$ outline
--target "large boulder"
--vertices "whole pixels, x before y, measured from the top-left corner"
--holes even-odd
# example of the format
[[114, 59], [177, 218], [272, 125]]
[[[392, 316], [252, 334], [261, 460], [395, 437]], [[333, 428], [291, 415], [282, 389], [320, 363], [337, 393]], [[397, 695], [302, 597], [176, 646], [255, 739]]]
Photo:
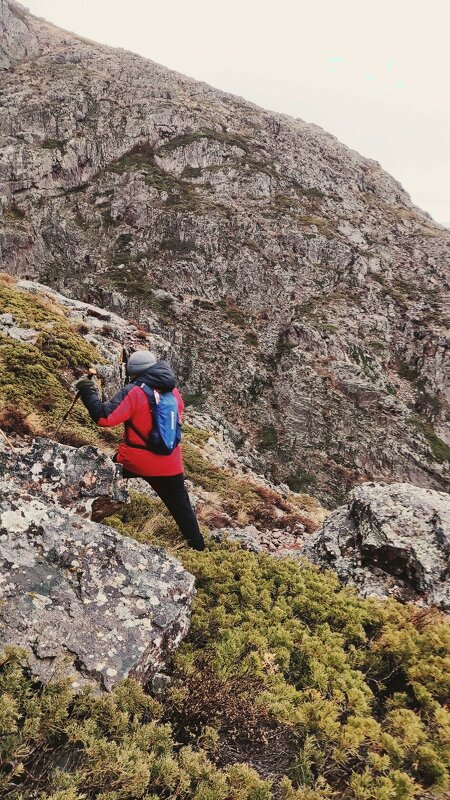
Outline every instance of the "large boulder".
[[66, 507], [98, 521], [110, 514], [120, 505], [128, 500], [128, 494], [121, 470], [108, 456], [93, 446], [87, 446], [76, 448], [43, 438], [36, 438], [31, 445], [12, 450], [7, 448], [3, 441], [0, 447], [0, 480], [13, 482], [20, 485], [26, 492], [36, 496], [43, 500]]
[[188, 629], [191, 603], [194, 592], [194, 579], [177, 560], [160, 548], [147, 547], [121, 535], [113, 529], [78, 516], [70, 509], [44, 502], [18, 485], [0, 482], [0, 523], [0, 649], [11, 643], [27, 649], [33, 673], [44, 680], [56, 675], [72, 675], [74, 688], [92, 682], [109, 691], [121, 679], [132, 676], [144, 684], [160, 669], [169, 654], [179, 643]]
[[120, 469], [104, 453], [90, 446], [77, 449], [41, 438], [29, 445], [12, 450], [0, 445], [0, 649], [7, 644], [21, 645], [28, 651], [31, 668], [43, 681], [55, 675], [72, 675], [74, 686], [92, 683], [108, 690], [124, 677], [133, 676], [144, 684], [163, 666], [168, 655], [179, 643], [188, 630], [195, 578], [162, 549], [140, 544], [97, 522], [129, 498]]
[[384, 597], [392, 595], [404, 600], [410, 600], [450, 611], [450, 495], [404, 483], [385, 484], [365, 483], [350, 492], [348, 503], [331, 514], [322, 527], [309, 541], [302, 553], [320, 565], [335, 569], [344, 582], [353, 582], [363, 594]]

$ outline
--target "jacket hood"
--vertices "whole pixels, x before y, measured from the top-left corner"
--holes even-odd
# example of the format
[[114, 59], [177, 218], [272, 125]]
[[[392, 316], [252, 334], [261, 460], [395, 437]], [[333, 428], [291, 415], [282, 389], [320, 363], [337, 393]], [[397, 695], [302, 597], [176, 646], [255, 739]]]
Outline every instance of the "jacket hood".
[[164, 392], [172, 391], [176, 385], [176, 377], [174, 372], [168, 362], [161, 360], [149, 368], [144, 372], [135, 377], [132, 382], [138, 385], [144, 383], [151, 388], [155, 389], [159, 389]]

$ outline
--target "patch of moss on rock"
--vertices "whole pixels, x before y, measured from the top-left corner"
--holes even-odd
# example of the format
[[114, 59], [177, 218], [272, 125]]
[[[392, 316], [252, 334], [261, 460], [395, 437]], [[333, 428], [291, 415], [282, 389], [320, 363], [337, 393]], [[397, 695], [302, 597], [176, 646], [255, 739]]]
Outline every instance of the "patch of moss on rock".
[[409, 422], [418, 430], [422, 433], [427, 441], [435, 459], [440, 463], [450, 462], [450, 446], [439, 437], [437, 435], [431, 422], [422, 418], [417, 415], [413, 415], [409, 418]]
[[198, 428], [195, 427], [186, 423], [183, 423], [183, 440], [199, 446], [206, 444], [212, 434], [209, 431]]
[[[0, 277], [0, 314], [11, 314], [17, 325], [35, 330], [38, 334], [36, 343], [32, 344], [16, 340], [0, 333], [0, 413], [7, 418], [9, 409], [17, 409], [25, 415], [29, 428], [36, 433], [47, 434], [52, 431], [69, 406], [73, 396], [69, 383], [76, 378], [77, 370], [82, 370], [92, 363], [98, 363], [103, 360], [95, 348], [89, 343], [72, 327], [61, 309], [55, 304], [44, 300], [28, 292], [19, 290], [9, 278]], [[70, 417], [70, 432], [67, 427], [62, 429], [60, 438], [70, 444], [78, 444], [109, 442], [112, 438], [110, 432], [105, 435], [92, 422], [82, 404], [77, 404]]]

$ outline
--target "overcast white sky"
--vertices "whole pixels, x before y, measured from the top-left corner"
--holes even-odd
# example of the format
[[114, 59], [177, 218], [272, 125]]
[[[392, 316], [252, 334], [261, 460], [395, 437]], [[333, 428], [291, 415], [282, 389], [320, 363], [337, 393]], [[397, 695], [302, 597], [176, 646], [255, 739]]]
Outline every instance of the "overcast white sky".
[[254, 101], [259, 105], [319, 124], [365, 156], [375, 158], [404, 185], [415, 203], [430, 212], [436, 220], [450, 227], [450, 45], [450, 0], [270, 0], [119, 0], [21, 0], [33, 13], [96, 41], [132, 50], [178, 71]]

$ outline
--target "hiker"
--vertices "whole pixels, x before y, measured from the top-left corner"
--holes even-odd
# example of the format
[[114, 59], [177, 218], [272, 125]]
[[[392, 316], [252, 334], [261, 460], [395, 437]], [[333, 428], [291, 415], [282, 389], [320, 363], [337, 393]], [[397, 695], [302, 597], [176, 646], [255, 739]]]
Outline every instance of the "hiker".
[[[185, 486], [182, 454], [180, 445], [181, 431], [180, 423], [185, 404], [176, 386], [176, 376], [167, 361], [158, 361], [152, 352], [143, 350], [132, 353], [127, 364], [128, 383], [108, 402], [101, 402], [96, 386], [90, 378], [86, 376], [77, 381], [75, 386], [93, 421], [102, 427], [112, 427], [124, 423], [125, 433], [114, 460], [123, 466], [124, 478], [140, 477], [147, 481], [167, 507], [190, 546], [197, 550], [204, 550], [205, 544]], [[167, 431], [161, 430], [167, 417], [178, 430], [172, 432], [172, 437], [168, 450], [164, 437]], [[161, 415], [163, 407], [168, 409], [166, 417]], [[155, 419], [161, 420], [160, 424], [155, 425]]]

